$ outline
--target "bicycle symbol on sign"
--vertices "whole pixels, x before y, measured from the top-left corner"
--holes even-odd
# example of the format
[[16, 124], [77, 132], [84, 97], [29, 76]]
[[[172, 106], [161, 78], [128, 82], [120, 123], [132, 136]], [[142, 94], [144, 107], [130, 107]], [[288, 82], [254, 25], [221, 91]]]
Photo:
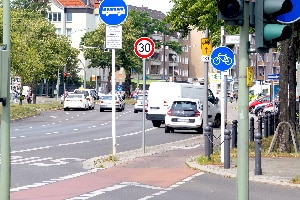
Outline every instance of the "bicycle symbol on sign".
[[219, 55], [212, 60], [213, 64], [218, 65], [222, 62], [226, 64], [227, 65], [232, 65], [233, 63], [233, 59], [227, 56], [227, 54], [223, 54], [223, 55], [220, 53], [217, 54]]

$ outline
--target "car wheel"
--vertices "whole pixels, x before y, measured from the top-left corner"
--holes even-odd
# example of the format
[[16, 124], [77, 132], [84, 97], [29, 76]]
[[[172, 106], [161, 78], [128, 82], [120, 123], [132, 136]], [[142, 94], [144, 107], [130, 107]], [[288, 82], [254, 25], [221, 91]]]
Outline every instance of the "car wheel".
[[100, 112], [103, 112], [105, 110], [101, 108], [100, 107]]
[[169, 126], [165, 126], [165, 133], [170, 133], [170, 131], [171, 131]]
[[64, 111], [67, 111], [69, 109], [65, 108], [64, 107]]
[[138, 110], [134, 110], [134, 113], [138, 113]]
[[203, 134], [203, 127], [202, 126], [196, 129], [196, 130], [198, 134]]

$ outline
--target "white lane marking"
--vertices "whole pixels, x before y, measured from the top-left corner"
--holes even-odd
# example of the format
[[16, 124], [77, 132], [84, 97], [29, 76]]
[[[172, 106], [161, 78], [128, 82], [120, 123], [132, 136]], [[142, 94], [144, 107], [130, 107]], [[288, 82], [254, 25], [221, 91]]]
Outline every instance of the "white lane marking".
[[150, 185], [146, 185], [135, 182], [123, 182], [119, 184], [117, 184], [112, 186], [97, 190], [87, 193], [81, 195], [76, 197], [73, 197], [65, 200], [84, 200], [92, 198], [108, 192], [111, 192], [125, 187], [132, 186], [141, 187], [156, 190], [161, 190], [164, 188], [151, 186]]
[[28, 165], [33, 165], [41, 167], [45, 167], [54, 166], [64, 165], [69, 163], [71, 163], [66, 161], [68, 160], [72, 160], [76, 162], [80, 162], [85, 160], [86, 159], [74, 158], [61, 158], [59, 159], [58, 159], [48, 160], [53, 163], [36, 163], [30, 164]]
[[65, 176], [57, 178], [58, 179], [51, 179], [47, 181], [44, 181], [40, 183], [36, 183], [29, 185], [19, 187], [10, 189], [10, 192], [17, 192], [23, 190], [27, 190], [29, 189], [38, 187], [46, 185], [57, 182], [65, 180], [74, 178], [88, 174], [95, 172], [95, 170], [88, 170], [90, 171], [81, 172]]
[[141, 184], [137, 182], [122, 182], [122, 183], [111, 186], [97, 190], [74, 197], [65, 200], [85, 200], [96, 197], [103, 194], [117, 190], [128, 186], [141, 187], [146, 188], [152, 190], [159, 190], [159, 191], [147, 196], [141, 198], [138, 200], [146, 200], [159, 196], [180, 186], [190, 181], [196, 177], [204, 174], [204, 172], [200, 172], [196, 174], [195, 174], [184, 179], [172, 185], [167, 188], [158, 187], [150, 185]]

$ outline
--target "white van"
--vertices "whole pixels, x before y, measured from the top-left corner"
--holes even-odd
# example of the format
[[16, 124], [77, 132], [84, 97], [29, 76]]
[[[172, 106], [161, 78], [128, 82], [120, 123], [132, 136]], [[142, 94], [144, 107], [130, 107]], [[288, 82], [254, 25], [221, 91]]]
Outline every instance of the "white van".
[[[191, 83], [164, 82], [154, 82], [150, 84], [148, 94], [147, 104], [146, 109], [146, 119], [151, 120], [154, 127], [160, 127], [161, 124], [164, 124], [165, 116], [167, 112], [168, 107], [172, 104], [174, 99], [181, 98], [189, 98], [198, 99], [202, 102], [204, 102], [204, 98], [205, 94], [204, 87], [203, 85], [198, 85]], [[219, 127], [221, 123], [221, 114], [216, 104], [216, 100], [211, 90], [209, 88], [208, 93], [208, 121], [215, 121], [215, 126]]]

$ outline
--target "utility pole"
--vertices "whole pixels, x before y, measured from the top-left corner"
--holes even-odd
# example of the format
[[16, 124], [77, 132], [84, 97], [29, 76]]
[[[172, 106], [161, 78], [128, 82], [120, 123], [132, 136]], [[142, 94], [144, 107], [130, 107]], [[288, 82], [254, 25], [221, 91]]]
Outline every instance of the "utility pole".
[[248, 136], [249, 128], [249, 121], [248, 106], [249, 102], [248, 98], [249, 94], [249, 88], [247, 87], [246, 80], [247, 73], [246, 73], [249, 60], [248, 48], [249, 38], [249, 1], [244, 1], [244, 12], [243, 16], [244, 22], [242, 26], [240, 26], [240, 33], [239, 56], [239, 73], [238, 82], [239, 80], [238, 93], [239, 98], [238, 105], [238, 124], [239, 122], [238, 131], [239, 135], [237, 149], [238, 154], [237, 159], [237, 200], [249, 200], [249, 152], [248, 154], [249, 146], [249, 140]]
[[1, 80], [0, 93], [0, 102], [2, 107], [1, 124], [1, 157], [0, 180], [0, 200], [10, 200], [10, 188], [11, 176], [10, 143], [10, 88], [9, 90], [10, 84], [10, 51], [11, 47], [10, 36], [10, 27], [11, 23], [10, 12], [10, 0], [3, 0], [3, 44], [4, 44], [0, 50], [1, 59], [0, 64], [0, 72], [1, 72], [0, 76]]

